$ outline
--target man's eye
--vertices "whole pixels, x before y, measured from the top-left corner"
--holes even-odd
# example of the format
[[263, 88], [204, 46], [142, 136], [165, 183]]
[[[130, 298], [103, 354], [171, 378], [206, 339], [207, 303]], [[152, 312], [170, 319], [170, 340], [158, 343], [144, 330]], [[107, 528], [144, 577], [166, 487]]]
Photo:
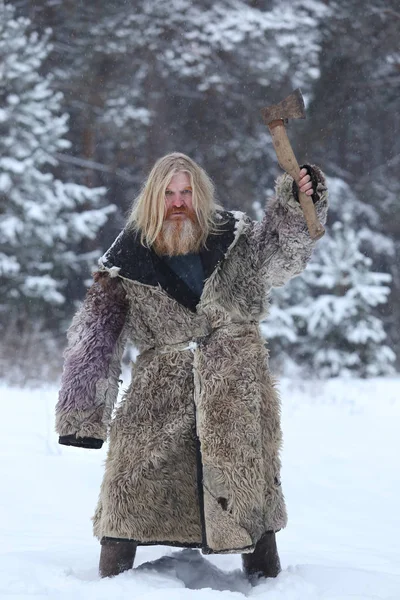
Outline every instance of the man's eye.
[[165, 192], [166, 197], [167, 196], [168, 196], [172, 195], [172, 191], [168, 190]]
[[185, 189], [184, 191], [183, 189], [183, 194], [191, 194], [192, 192], [193, 191], [189, 189]]

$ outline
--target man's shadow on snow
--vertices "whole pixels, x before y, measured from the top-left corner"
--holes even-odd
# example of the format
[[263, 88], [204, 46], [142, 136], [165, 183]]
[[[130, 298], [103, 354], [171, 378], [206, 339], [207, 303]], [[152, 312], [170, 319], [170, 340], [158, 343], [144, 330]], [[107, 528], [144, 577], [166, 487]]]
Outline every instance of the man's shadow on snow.
[[156, 560], [143, 563], [134, 569], [138, 572], [142, 571], [155, 571], [160, 574], [172, 575], [184, 583], [186, 588], [196, 590], [205, 588], [209, 588], [219, 591], [226, 591], [239, 592], [247, 595], [252, 587], [240, 569], [228, 573], [223, 571], [205, 559], [198, 550], [189, 549], [185, 549], [168, 556], [164, 556]]

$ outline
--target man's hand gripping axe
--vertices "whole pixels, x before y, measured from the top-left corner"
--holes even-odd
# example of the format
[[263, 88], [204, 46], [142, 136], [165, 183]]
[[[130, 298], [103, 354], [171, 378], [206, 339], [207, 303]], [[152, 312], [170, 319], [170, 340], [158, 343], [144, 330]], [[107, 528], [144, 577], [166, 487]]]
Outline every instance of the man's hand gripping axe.
[[[263, 108], [262, 111], [263, 120], [270, 130], [274, 146], [280, 166], [297, 182], [299, 181], [300, 168], [297, 161], [286, 133], [285, 124], [289, 119], [296, 118], [306, 118], [304, 102], [300, 89], [296, 89], [292, 94], [278, 104]], [[325, 232], [324, 228], [318, 220], [312, 198], [299, 190], [299, 199], [311, 238], [317, 240], [323, 236]]]

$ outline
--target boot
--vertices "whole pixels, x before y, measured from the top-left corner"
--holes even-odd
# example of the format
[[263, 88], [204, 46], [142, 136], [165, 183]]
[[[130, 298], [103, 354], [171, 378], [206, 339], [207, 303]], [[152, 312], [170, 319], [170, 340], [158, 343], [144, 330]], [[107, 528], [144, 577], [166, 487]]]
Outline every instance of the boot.
[[123, 572], [123, 571], [131, 569], [133, 565], [137, 547], [136, 543], [132, 541], [121, 540], [109, 538], [101, 538], [101, 549], [99, 567], [99, 573], [101, 578], [115, 576]]
[[243, 571], [250, 581], [255, 580], [261, 577], [269, 578], [277, 576], [281, 570], [281, 567], [276, 543], [275, 532], [271, 531], [265, 532], [256, 545], [255, 549], [252, 553], [242, 554]]

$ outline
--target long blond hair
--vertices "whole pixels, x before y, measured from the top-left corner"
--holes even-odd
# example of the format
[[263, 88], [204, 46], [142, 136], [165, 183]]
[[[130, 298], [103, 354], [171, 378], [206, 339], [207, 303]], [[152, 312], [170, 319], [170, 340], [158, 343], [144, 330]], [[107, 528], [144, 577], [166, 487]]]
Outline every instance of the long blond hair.
[[215, 221], [215, 210], [221, 206], [216, 204], [214, 196], [214, 186], [210, 178], [204, 170], [190, 158], [184, 154], [175, 152], [162, 157], [156, 162], [143, 186], [139, 195], [134, 201], [127, 220], [126, 229], [140, 231], [142, 245], [150, 247], [154, 243], [162, 228], [164, 218], [166, 189], [173, 175], [179, 172], [186, 172], [189, 176], [192, 189], [192, 198], [193, 208], [196, 214], [201, 234], [200, 246], [204, 245], [205, 241], [210, 233], [216, 230]]

